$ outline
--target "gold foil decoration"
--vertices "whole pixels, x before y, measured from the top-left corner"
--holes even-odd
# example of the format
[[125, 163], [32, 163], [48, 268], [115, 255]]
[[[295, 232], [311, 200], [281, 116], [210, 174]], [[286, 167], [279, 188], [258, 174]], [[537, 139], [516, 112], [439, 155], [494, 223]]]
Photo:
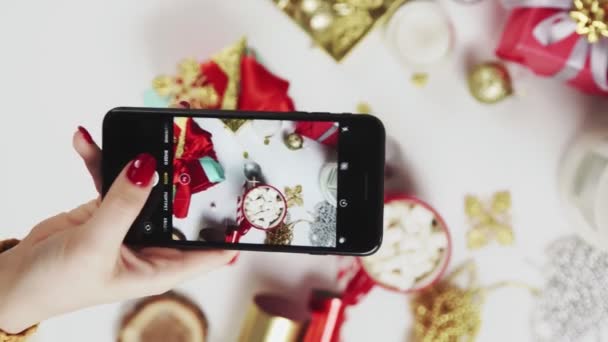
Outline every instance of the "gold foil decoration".
[[277, 7], [283, 11], [311, 37], [314, 42], [338, 62], [342, 60], [363, 37], [377, 25], [381, 23], [401, 5], [406, 0], [273, 0]]
[[499, 102], [510, 96], [513, 92], [512, 88], [511, 79], [507, 70], [502, 64], [490, 62], [491, 63], [483, 63], [474, 67], [469, 74], [468, 79], [468, 84], [470, 92], [474, 98], [483, 103], [490, 104]]
[[586, 36], [589, 43], [596, 43], [603, 37], [608, 38], [608, 18], [605, 13], [608, 9], [608, 1], [604, 0], [573, 0], [574, 7], [569, 16], [577, 23], [576, 33]]
[[301, 185], [296, 185], [296, 186], [292, 188], [288, 187], [285, 187], [285, 195], [288, 207], [301, 206], [304, 204], [302, 193], [303, 189]]
[[[237, 109], [238, 97], [240, 90], [239, 88], [241, 76], [240, 71], [242, 57], [245, 53], [247, 45], [245, 37], [243, 37], [233, 45], [226, 48], [211, 58], [224, 72], [228, 78], [228, 84], [222, 99], [221, 109], [229, 110], [233, 110]], [[249, 120], [244, 119], [222, 119], [222, 121], [228, 129], [236, 133], [240, 127]]]
[[[482, 322], [481, 309], [488, 293], [499, 288], [510, 287], [517, 287], [527, 289], [534, 295], [538, 295], [538, 290], [525, 284], [507, 281], [484, 287], [479, 287], [476, 266], [471, 260], [461, 265], [443, 280], [415, 295], [410, 302], [414, 320], [413, 337], [416, 342], [441, 342], [474, 341], [478, 335]], [[459, 286], [456, 281], [461, 277], [465, 278], [465, 286]]]
[[471, 226], [467, 234], [467, 245], [469, 249], [478, 249], [488, 244], [491, 239], [497, 240], [500, 245], [511, 245], [514, 241], [514, 236], [511, 224], [511, 194], [507, 191], [501, 191], [494, 194], [490, 201], [485, 202], [474, 196], [470, 195], [466, 196], [464, 208], [467, 217]]
[[186, 59], [178, 65], [178, 76], [170, 76], [162, 75], [155, 78], [152, 83], [153, 88], [160, 97], [168, 97], [170, 107], [177, 107], [179, 103], [184, 101], [189, 103], [190, 107], [195, 109], [206, 108], [217, 106], [219, 100], [219, 96], [212, 85], [207, 84], [206, 78], [200, 70], [198, 62], [193, 59]]

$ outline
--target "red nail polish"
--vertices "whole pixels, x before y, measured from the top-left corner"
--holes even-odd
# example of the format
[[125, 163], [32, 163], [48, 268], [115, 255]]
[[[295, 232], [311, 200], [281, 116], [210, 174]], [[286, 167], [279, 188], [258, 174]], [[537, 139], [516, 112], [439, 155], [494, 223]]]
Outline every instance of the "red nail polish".
[[240, 255], [240, 252], [237, 252], [233, 258], [226, 264], [228, 265], [232, 265], [236, 263]]
[[153, 177], [156, 170], [156, 162], [155, 158], [151, 155], [147, 153], [140, 154], [133, 160], [126, 173], [127, 177], [133, 184], [137, 186], [144, 187], [148, 185], [151, 181]]
[[87, 143], [92, 144], [94, 143], [93, 139], [89, 132], [83, 127], [82, 126], [78, 126], [78, 130], [81, 134]]
[[180, 101], [179, 104], [181, 106], [185, 109], [189, 109], [190, 108], [190, 104], [186, 101]]

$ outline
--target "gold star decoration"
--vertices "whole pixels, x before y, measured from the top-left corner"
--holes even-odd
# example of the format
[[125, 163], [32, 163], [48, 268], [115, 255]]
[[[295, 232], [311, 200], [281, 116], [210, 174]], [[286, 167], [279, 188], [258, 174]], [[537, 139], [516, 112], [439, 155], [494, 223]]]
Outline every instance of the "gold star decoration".
[[190, 107], [196, 109], [207, 108], [217, 106], [219, 97], [213, 86], [207, 84], [206, 78], [202, 73], [198, 62], [193, 59], [187, 59], [178, 64], [178, 72], [177, 76], [172, 76], [162, 75], [155, 78], [152, 85], [157, 94], [163, 97], [169, 97], [170, 106], [173, 107], [184, 101], [188, 103]]
[[469, 249], [478, 249], [488, 244], [491, 238], [497, 240], [500, 245], [511, 245], [514, 240], [510, 214], [511, 206], [511, 193], [507, 191], [495, 192], [490, 201], [485, 202], [474, 196], [470, 195], [466, 196], [464, 208], [467, 217], [471, 226], [467, 234], [467, 244]]
[[577, 25], [576, 33], [587, 36], [588, 43], [596, 43], [603, 37], [608, 39], [608, 19], [605, 12], [608, 11], [608, 0], [573, 0], [574, 7], [569, 16], [576, 21]]
[[296, 186], [292, 188], [288, 187], [285, 187], [285, 195], [288, 207], [301, 206], [304, 204], [303, 198], [302, 195], [302, 191], [303, 189], [301, 185], [296, 185]]

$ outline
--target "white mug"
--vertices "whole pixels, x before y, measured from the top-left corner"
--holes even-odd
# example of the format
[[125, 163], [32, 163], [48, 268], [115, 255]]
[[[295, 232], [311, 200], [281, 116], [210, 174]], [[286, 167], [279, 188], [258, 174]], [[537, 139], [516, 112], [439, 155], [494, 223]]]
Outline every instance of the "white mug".
[[608, 252], [608, 129], [600, 131], [589, 132], [578, 138], [565, 154], [561, 164], [559, 178], [559, 189], [563, 199], [566, 212], [577, 233], [588, 242], [603, 250]]

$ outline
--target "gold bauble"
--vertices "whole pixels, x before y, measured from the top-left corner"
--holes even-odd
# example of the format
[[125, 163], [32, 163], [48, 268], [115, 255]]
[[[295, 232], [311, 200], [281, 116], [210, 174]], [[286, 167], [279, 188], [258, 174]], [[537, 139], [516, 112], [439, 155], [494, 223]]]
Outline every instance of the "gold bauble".
[[286, 136], [285, 137], [284, 141], [286, 146], [291, 150], [297, 150], [302, 148], [303, 146], [303, 142], [304, 142], [303, 138], [300, 134], [296, 133], [291, 133]]
[[474, 98], [483, 103], [491, 104], [499, 102], [503, 100], [512, 94], [512, 90], [511, 79], [506, 68], [502, 64], [493, 62], [476, 65], [469, 74], [468, 83], [470, 91]]

